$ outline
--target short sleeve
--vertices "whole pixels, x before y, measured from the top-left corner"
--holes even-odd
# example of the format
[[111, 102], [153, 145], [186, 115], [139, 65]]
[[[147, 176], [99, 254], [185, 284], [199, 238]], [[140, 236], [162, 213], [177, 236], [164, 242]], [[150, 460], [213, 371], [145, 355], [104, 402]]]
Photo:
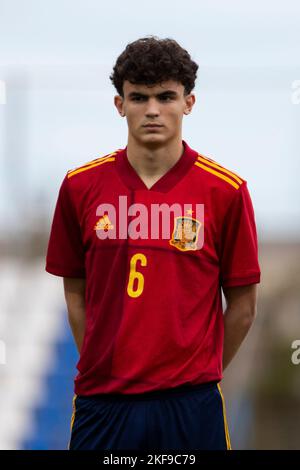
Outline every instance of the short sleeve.
[[81, 229], [73, 202], [71, 198], [70, 190], [67, 175], [63, 181], [60, 189], [53, 218], [48, 247], [46, 259], [46, 271], [57, 276], [68, 277], [85, 277], [85, 262], [84, 249], [82, 241]]
[[238, 286], [257, 283], [260, 283], [260, 268], [258, 258], [258, 249], [257, 234], [253, 207], [246, 181], [244, 182], [236, 193], [234, 199], [231, 203], [224, 219], [222, 233], [220, 269], [221, 285], [224, 287]]

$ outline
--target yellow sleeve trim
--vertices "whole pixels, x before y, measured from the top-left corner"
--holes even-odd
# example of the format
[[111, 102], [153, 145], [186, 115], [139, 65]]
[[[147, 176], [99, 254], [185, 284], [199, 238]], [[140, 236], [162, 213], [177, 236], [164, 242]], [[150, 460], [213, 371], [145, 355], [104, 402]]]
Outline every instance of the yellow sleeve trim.
[[221, 173], [218, 172], [196, 161], [195, 164], [196, 166], [200, 167], [206, 171], [211, 173], [222, 179], [232, 185], [235, 189], [239, 189], [240, 186], [234, 181], [230, 178]]
[[229, 175], [239, 183], [242, 184], [243, 182], [243, 180], [234, 173], [226, 169], [220, 165], [205, 158], [203, 158], [200, 154], [198, 157], [198, 160], [203, 162], [210, 166], [223, 171], [224, 172]]

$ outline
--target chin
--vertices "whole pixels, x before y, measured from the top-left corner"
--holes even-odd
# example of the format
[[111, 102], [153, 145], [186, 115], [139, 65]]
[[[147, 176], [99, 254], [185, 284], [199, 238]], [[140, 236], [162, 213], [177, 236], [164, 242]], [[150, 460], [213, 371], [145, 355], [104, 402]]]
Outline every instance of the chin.
[[165, 140], [163, 139], [150, 139], [143, 141], [143, 143], [144, 146], [154, 150], [155, 149], [162, 148], [160, 147], [165, 146]]
[[152, 133], [154, 134], [143, 135], [141, 139], [141, 142], [151, 144], [160, 143], [160, 144], [165, 142], [167, 140], [166, 137], [166, 136], [160, 134]]

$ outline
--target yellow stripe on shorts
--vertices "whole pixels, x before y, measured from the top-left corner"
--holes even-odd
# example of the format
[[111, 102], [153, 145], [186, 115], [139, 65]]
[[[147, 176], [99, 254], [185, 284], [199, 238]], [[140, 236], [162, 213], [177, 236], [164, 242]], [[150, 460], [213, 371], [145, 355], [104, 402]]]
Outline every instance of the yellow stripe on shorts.
[[218, 382], [217, 386], [222, 399], [223, 415], [224, 422], [225, 436], [226, 440], [227, 450], [232, 450], [231, 445], [230, 439], [229, 432], [226, 415], [226, 411], [225, 402], [221, 388], [220, 384]]
[[[77, 395], [75, 394], [72, 401], [72, 414], [70, 426], [70, 432], [72, 435], [72, 431], [75, 419], [76, 409], [76, 401]], [[71, 436], [69, 442], [68, 447], [68, 451], [70, 448]]]

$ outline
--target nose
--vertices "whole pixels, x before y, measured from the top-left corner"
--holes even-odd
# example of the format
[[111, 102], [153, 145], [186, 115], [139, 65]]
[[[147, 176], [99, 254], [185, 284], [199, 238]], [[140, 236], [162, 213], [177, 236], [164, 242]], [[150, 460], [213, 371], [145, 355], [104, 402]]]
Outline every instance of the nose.
[[146, 111], [146, 117], [152, 118], [158, 116], [160, 113], [159, 108], [159, 104], [155, 98], [151, 99], [151, 97], [148, 101]]

